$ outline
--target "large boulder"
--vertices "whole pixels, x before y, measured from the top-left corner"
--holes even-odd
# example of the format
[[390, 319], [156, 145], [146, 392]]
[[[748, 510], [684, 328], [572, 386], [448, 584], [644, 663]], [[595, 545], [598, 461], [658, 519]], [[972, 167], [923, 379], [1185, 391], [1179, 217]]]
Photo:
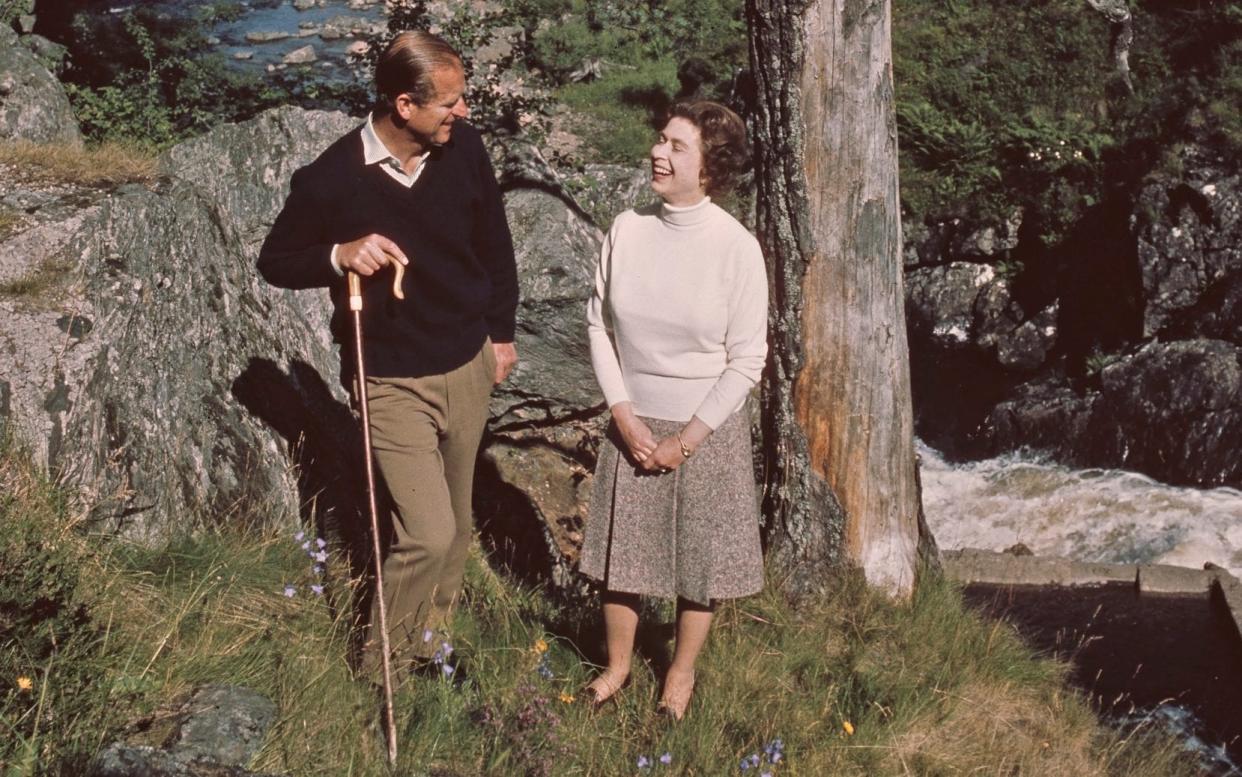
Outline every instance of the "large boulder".
[[243, 506], [262, 505], [250, 518], [282, 520], [313, 504], [318, 520], [342, 518], [354, 508], [349, 449], [354, 426], [336, 379], [336, 356], [326, 334], [326, 295], [296, 295], [267, 287], [253, 270], [253, 255], [263, 221], [275, 218], [291, 169], [307, 162], [353, 121], [286, 111], [260, 118], [262, 133], [225, 129], [169, 156], [168, 178], [152, 188], [132, 186], [96, 193], [75, 210], [54, 199], [33, 214], [36, 225], [0, 243], [0, 275], [19, 276], [7, 289], [39, 288], [39, 293], [0, 295], [4, 321], [0, 368], [8, 383], [7, 417], [37, 458], [77, 487], [101, 523], [136, 537], [157, 537], [233, 518]]
[[21, 43], [16, 33], [7, 24], [0, 24], [0, 140], [24, 140], [41, 143], [58, 142], [81, 144], [82, 137], [63, 86], [33, 52]]
[[[346, 539], [359, 509], [359, 440], [355, 421], [336, 378], [339, 357], [328, 333], [329, 300], [322, 290], [292, 292], [268, 287], [253, 270], [256, 254], [287, 193], [290, 174], [358, 122], [345, 116], [281, 107], [240, 125], [223, 126], [167, 152], [158, 184], [44, 197], [27, 227], [0, 243], [0, 277], [18, 280], [5, 288], [25, 288], [49, 272], [37, 300], [1, 294], [0, 409], [41, 461], [75, 485], [104, 526], [140, 538], [155, 538], [237, 517], [284, 522], [299, 512]], [[487, 541], [526, 570], [569, 585], [600, 428], [606, 416], [589, 365], [584, 312], [602, 234], [570, 192], [597, 189], [600, 208], [620, 211], [639, 187], [617, 185], [611, 206], [600, 180], [631, 181], [634, 171], [601, 170], [555, 185], [512, 182], [504, 195], [514, 235], [521, 288], [517, 340], [521, 362], [494, 396], [476, 498]]]

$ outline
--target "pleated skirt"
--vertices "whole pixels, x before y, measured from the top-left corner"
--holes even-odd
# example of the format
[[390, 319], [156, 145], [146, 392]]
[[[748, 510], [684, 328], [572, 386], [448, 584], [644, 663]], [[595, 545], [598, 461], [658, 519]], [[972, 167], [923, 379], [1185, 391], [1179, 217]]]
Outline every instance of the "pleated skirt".
[[[702, 604], [754, 594], [763, 588], [763, 572], [755, 485], [751, 460], [750, 428], [743, 413], [735, 413], [699, 446], [692, 457], [670, 473], [658, 474], [638, 469], [613, 426], [600, 446], [579, 569], [584, 575], [601, 581], [608, 590], [671, 598], [680, 597]], [[658, 440], [676, 433], [683, 423], [643, 418]]]

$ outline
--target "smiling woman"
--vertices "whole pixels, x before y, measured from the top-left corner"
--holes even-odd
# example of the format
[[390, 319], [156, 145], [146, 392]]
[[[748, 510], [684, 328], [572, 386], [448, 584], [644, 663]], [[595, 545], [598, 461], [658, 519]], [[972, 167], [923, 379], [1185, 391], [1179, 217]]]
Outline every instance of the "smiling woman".
[[594, 292], [587, 309], [593, 368], [611, 411], [612, 424], [599, 455], [580, 571], [605, 583], [604, 612], [608, 644], [608, 668], [588, 687], [597, 704], [611, 698], [628, 680], [636, 628], [638, 597], [644, 594], [678, 599], [677, 648], [665, 678], [660, 707], [676, 720], [685, 716], [693, 690], [695, 661], [705, 641], [716, 601], [757, 593], [763, 582], [748, 422], [740, 410], [762, 370], [766, 353], [767, 294], [765, 265], [757, 241], [735, 219], [711, 201], [709, 194], [729, 191], [746, 156], [745, 126], [738, 116], [718, 103], [701, 101], [673, 106], [650, 154], [652, 186], [663, 202], [617, 216], [601, 252]]

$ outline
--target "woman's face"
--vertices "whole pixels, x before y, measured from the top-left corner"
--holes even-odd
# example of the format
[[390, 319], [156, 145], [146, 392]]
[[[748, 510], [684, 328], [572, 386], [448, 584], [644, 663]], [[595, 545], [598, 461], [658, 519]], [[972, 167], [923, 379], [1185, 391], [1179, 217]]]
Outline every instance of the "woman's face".
[[686, 118], [674, 117], [664, 127], [651, 150], [652, 189], [669, 205], [682, 206], [697, 204], [706, 194], [700, 130]]

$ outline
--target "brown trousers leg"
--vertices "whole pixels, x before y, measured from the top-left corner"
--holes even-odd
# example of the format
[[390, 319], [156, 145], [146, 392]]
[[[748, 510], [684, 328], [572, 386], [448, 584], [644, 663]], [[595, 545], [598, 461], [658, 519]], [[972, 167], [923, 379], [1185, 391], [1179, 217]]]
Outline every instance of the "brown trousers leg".
[[[390, 645], [398, 671], [434, 653], [460, 589], [472, 531], [471, 495], [476, 454], [486, 421], [495, 362], [489, 342], [469, 364], [446, 374], [414, 378], [369, 378], [367, 384], [373, 449], [377, 467], [392, 498], [392, 540], [382, 566]], [[378, 673], [380, 661], [380, 628], [377, 602], [372, 608], [364, 671]]]

